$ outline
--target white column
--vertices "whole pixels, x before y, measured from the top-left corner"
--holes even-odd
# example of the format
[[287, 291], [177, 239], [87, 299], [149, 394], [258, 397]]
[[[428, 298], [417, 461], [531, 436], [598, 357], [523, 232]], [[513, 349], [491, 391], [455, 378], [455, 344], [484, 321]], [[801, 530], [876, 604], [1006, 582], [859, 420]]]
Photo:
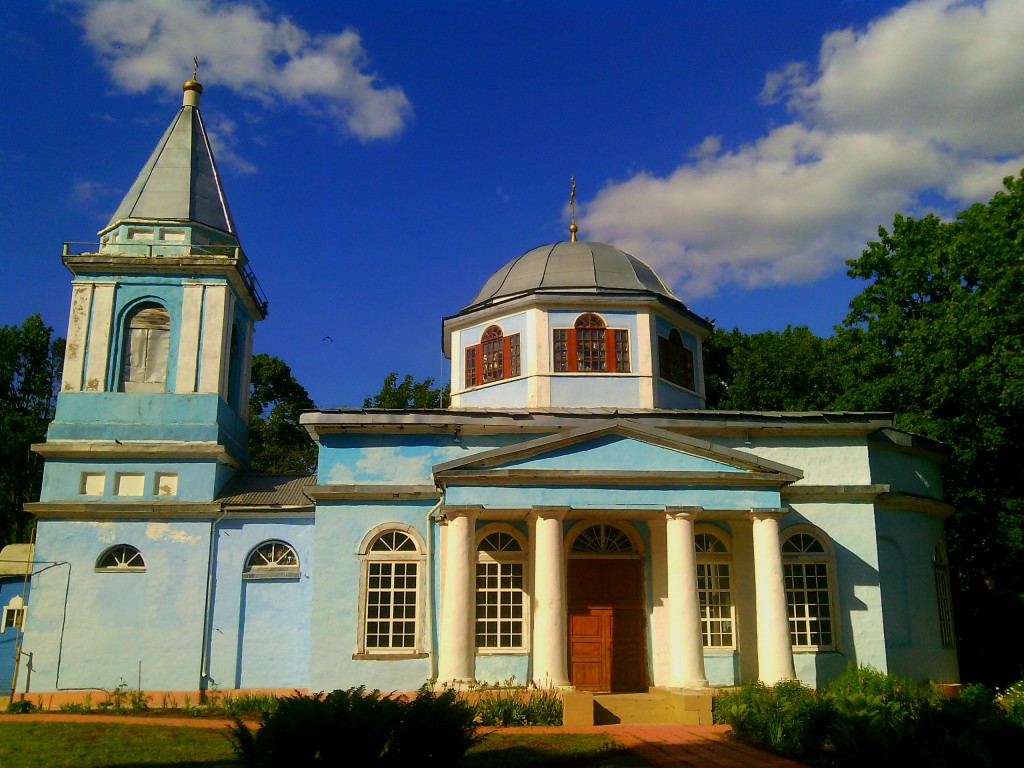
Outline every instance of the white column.
[[200, 358], [199, 384], [196, 391], [200, 393], [219, 394], [221, 387], [221, 377], [222, 359], [226, 348], [224, 336], [227, 313], [228, 289], [227, 285], [210, 285], [205, 288], [203, 308], [202, 346]]
[[669, 618], [670, 656], [670, 671], [668, 685], [675, 688], [700, 688], [709, 685], [705, 675], [693, 531], [694, 512], [669, 510], [666, 519]]
[[758, 509], [751, 511], [754, 564], [757, 620], [758, 676], [762, 682], [771, 685], [782, 680], [795, 678], [795, 674], [789, 628], [779, 533], [779, 521], [786, 509]]
[[475, 554], [474, 550], [475, 512], [471, 510], [444, 510], [448, 520], [447, 525], [439, 651], [438, 656], [438, 682], [443, 683], [464, 683], [473, 681], [475, 674], [475, 655], [473, 626], [474, 610]]
[[562, 522], [566, 509], [547, 509], [535, 507], [533, 511], [535, 531], [534, 576], [534, 594], [533, 667], [533, 680], [539, 687], [570, 687], [567, 669], [567, 614], [565, 570], [565, 556], [563, 549]]

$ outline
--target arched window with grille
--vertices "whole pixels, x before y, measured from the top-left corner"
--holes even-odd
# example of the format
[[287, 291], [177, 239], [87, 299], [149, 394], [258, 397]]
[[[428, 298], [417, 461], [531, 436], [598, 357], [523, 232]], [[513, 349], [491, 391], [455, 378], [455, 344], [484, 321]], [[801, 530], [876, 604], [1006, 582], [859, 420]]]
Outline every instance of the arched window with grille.
[[270, 540], [260, 544], [251, 551], [246, 560], [243, 572], [243, 578], [251, 580], [256, 579], [295, 579], [300, 577], [299, 559], [293, 547], [285, 542], [278, 540]]
[[481, 530], [477, 547], [475, 637], [477, 650], [523, 650], [526, 646], [526, 565], [526, 546], [523, 536], [509, 525], [492, 525]]
[[414, 654], [420, 650], [420, 571], [423, 551], [420, 536], [411, 526], [395, 523], [378, 526], [364, 540], [360, 550], [362, 565], [362, 598], [360, 608], [360, 645], [364, 654]]
[[633, 540], [626, 531], [616, 525], [601, 523], [597, 523], [583, 528], [574, 538], [570, 551], [574, 554], [608, 554], [617, 555], [636, 554], [638, 550]]
[[552, 331], [553, 365], [554, 372], [580, 372], [584, 373], [615, 372], [630, 373], [629, 331], [625, 329], [609, 329], [603, 318], [596, 313], [588, 312], [578, 316], [572, 328], [557, 328]]
[[810, 650], [833, 650], [836, 645], [833, 602], [832, 557], [824, 536], [815, 530], [801, 527], [783, 532], [782, 553], [784, 577], [792, 644], [795, 649]]
[[138, 306], [127, 318], [124, 334], [120, 388], [124, 392], [166, 392], [171, 325], [170, 315], [164, 307], [154, 303], [146, 303]]
[[95, 570], [99, 572], [142, 572], [146, 571], [146, 565], [140, 551], [135, 546], [120, 544], [111, 547], [104, 551], [96, 561]]
[[724, 534], [699, 529], [694, 536], [696, 559], [698, 595], [700, 606], [703, 646], [710, 649], [729, 649], [735, 647], [735, 630], [731, 572], [731, 554]]
[[465, 388], [521, 376], [521, 349], [519, 333], [505, 335], [500, 325], [492, 324], [483, 331], [480, 343], [466, 348], [465, 355]]
[[685, 345], [682, 335], [678, 329], [672, 327], [667, 337], [658, 336], [659, 360], [659, 377], [672, 383], [695, 391], [695, 352]]

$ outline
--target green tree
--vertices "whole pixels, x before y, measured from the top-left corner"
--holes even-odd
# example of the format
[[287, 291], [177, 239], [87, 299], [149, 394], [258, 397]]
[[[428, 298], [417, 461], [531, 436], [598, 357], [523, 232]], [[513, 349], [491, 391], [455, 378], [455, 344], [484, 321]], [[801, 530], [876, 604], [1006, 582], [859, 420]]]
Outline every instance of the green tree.
[[442, 387], [434, 387], [434, 378], [427, 378], [422, 381], [416, 381], [411, 374], [407, 374], [399, 384], [397, 372], [392, 372], [386, 376], [379, 394], [364, 399], [363, 408], [406, 409], [414, 408], [421, 409], [445, 407], [450, 401], [450, 385], [446, 384]]
[[851, 310], [835, 340], [843, 360], [844, 381], [836, 408], [894, 410], [899, 428], [945, 442], [953, 451], [944, 473], [946, 496], [958, 509], [947, 525], [956, 594], [960, 657], [964, 678], [998, 683], [1024, 675], [1024, 585], [1024, 474], [1020, 468], [1024, 438], [1024, 178], [1008, 177], [1005, 186], [987, 205], [976, 204], [949, 223], [930, 215], [918, 220], [896, 215], [891, 232], [880, 227], [878, 241], [870, 243], [860, 258], [849, 261], [849, 276], [871, 282], [851, 303]]
[[19, 326], [3, 326], [0, 330], [0, 546], [7, 543], [28, 541], [32, 525], [32, 517], [22, 509], [25, 503], [38, 500], [41, 487], [43, 459], [31, 451], [31, 444], [44, 441], [47, 425], [52, 420], [63, 362], [64, 340], [53, 336], [53, 331], [43, 323], [41, 316], [37, 314], [28, 318]]
[[279, 358], [264, 354], [255, 354], [252, 359], [251, 393], [249, 407], [249, 448], [252, 470], [261, 472], [282, 473], [315, 471], [317, 458], [316, 445], [299, 422], [302, 412], [316, 408], [306, 389], [295, 379], [289, 366]]
[[707, 407], [715, 409], [761, 411], [802, 411], [827, 409], [836, 396], [839, 379], [834, 363], [831, 340], [815, 336], [806, 326], [788, 327], [782, 332], [767, 331], [753, 334], [743, 334], [737, 327], [728, 332], [717, 328], [703, 346]]

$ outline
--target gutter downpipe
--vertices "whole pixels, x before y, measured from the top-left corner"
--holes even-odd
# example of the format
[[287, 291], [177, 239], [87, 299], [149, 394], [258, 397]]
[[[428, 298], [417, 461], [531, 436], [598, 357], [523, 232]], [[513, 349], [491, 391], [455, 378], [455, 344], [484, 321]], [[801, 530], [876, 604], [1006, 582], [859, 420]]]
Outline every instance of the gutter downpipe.
[[426, 579], [426, 615], [429, 623], [430, 635], [430, 650], [428, 655], [429, 663], [429, 679], [434, 682], [437, 677], [437, 661], [436, 644], [437, 636], [434, 612], [434, 585], [433, 528], [431, 523], [435, 521], [434, 516], [444, 503], [445, 494], [442, 489], [440, 500], [429, 510], [426, 517], [427, 529], [426, 543], [427, 551], [426, 556], [427, 560]]
[[205, 691], [207, 681], [209, 677], [209, 649], [212, 632], [212, 597], [214, 580], [215, 562], [214, 557], [216, 545], [216, 537], [217, 527], [227, 514], [223, 507], [220, 516], [211, 522], [206, 595], [204, 609], [204, 622], [201, 658], [201, 674], [199, 684], [199, 691]]

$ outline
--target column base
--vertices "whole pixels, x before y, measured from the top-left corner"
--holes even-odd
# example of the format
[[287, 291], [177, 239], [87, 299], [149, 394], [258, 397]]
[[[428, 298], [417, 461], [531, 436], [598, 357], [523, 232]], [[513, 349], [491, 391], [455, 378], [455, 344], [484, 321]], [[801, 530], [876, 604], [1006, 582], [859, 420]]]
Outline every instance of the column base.
[[433, 687], [435, 691], [451, 690], [460, 691], [472, 690], [479, 687], [478, 681], [474, 678], [462, 678], [464, 679], [438, 680], [435, 682]]
[[674, 682], [669, 682], [665, 687], [672, 690], [681, 690], [704, 689], [709, 687], [709, 682], [705, 679], [700, 680]]

